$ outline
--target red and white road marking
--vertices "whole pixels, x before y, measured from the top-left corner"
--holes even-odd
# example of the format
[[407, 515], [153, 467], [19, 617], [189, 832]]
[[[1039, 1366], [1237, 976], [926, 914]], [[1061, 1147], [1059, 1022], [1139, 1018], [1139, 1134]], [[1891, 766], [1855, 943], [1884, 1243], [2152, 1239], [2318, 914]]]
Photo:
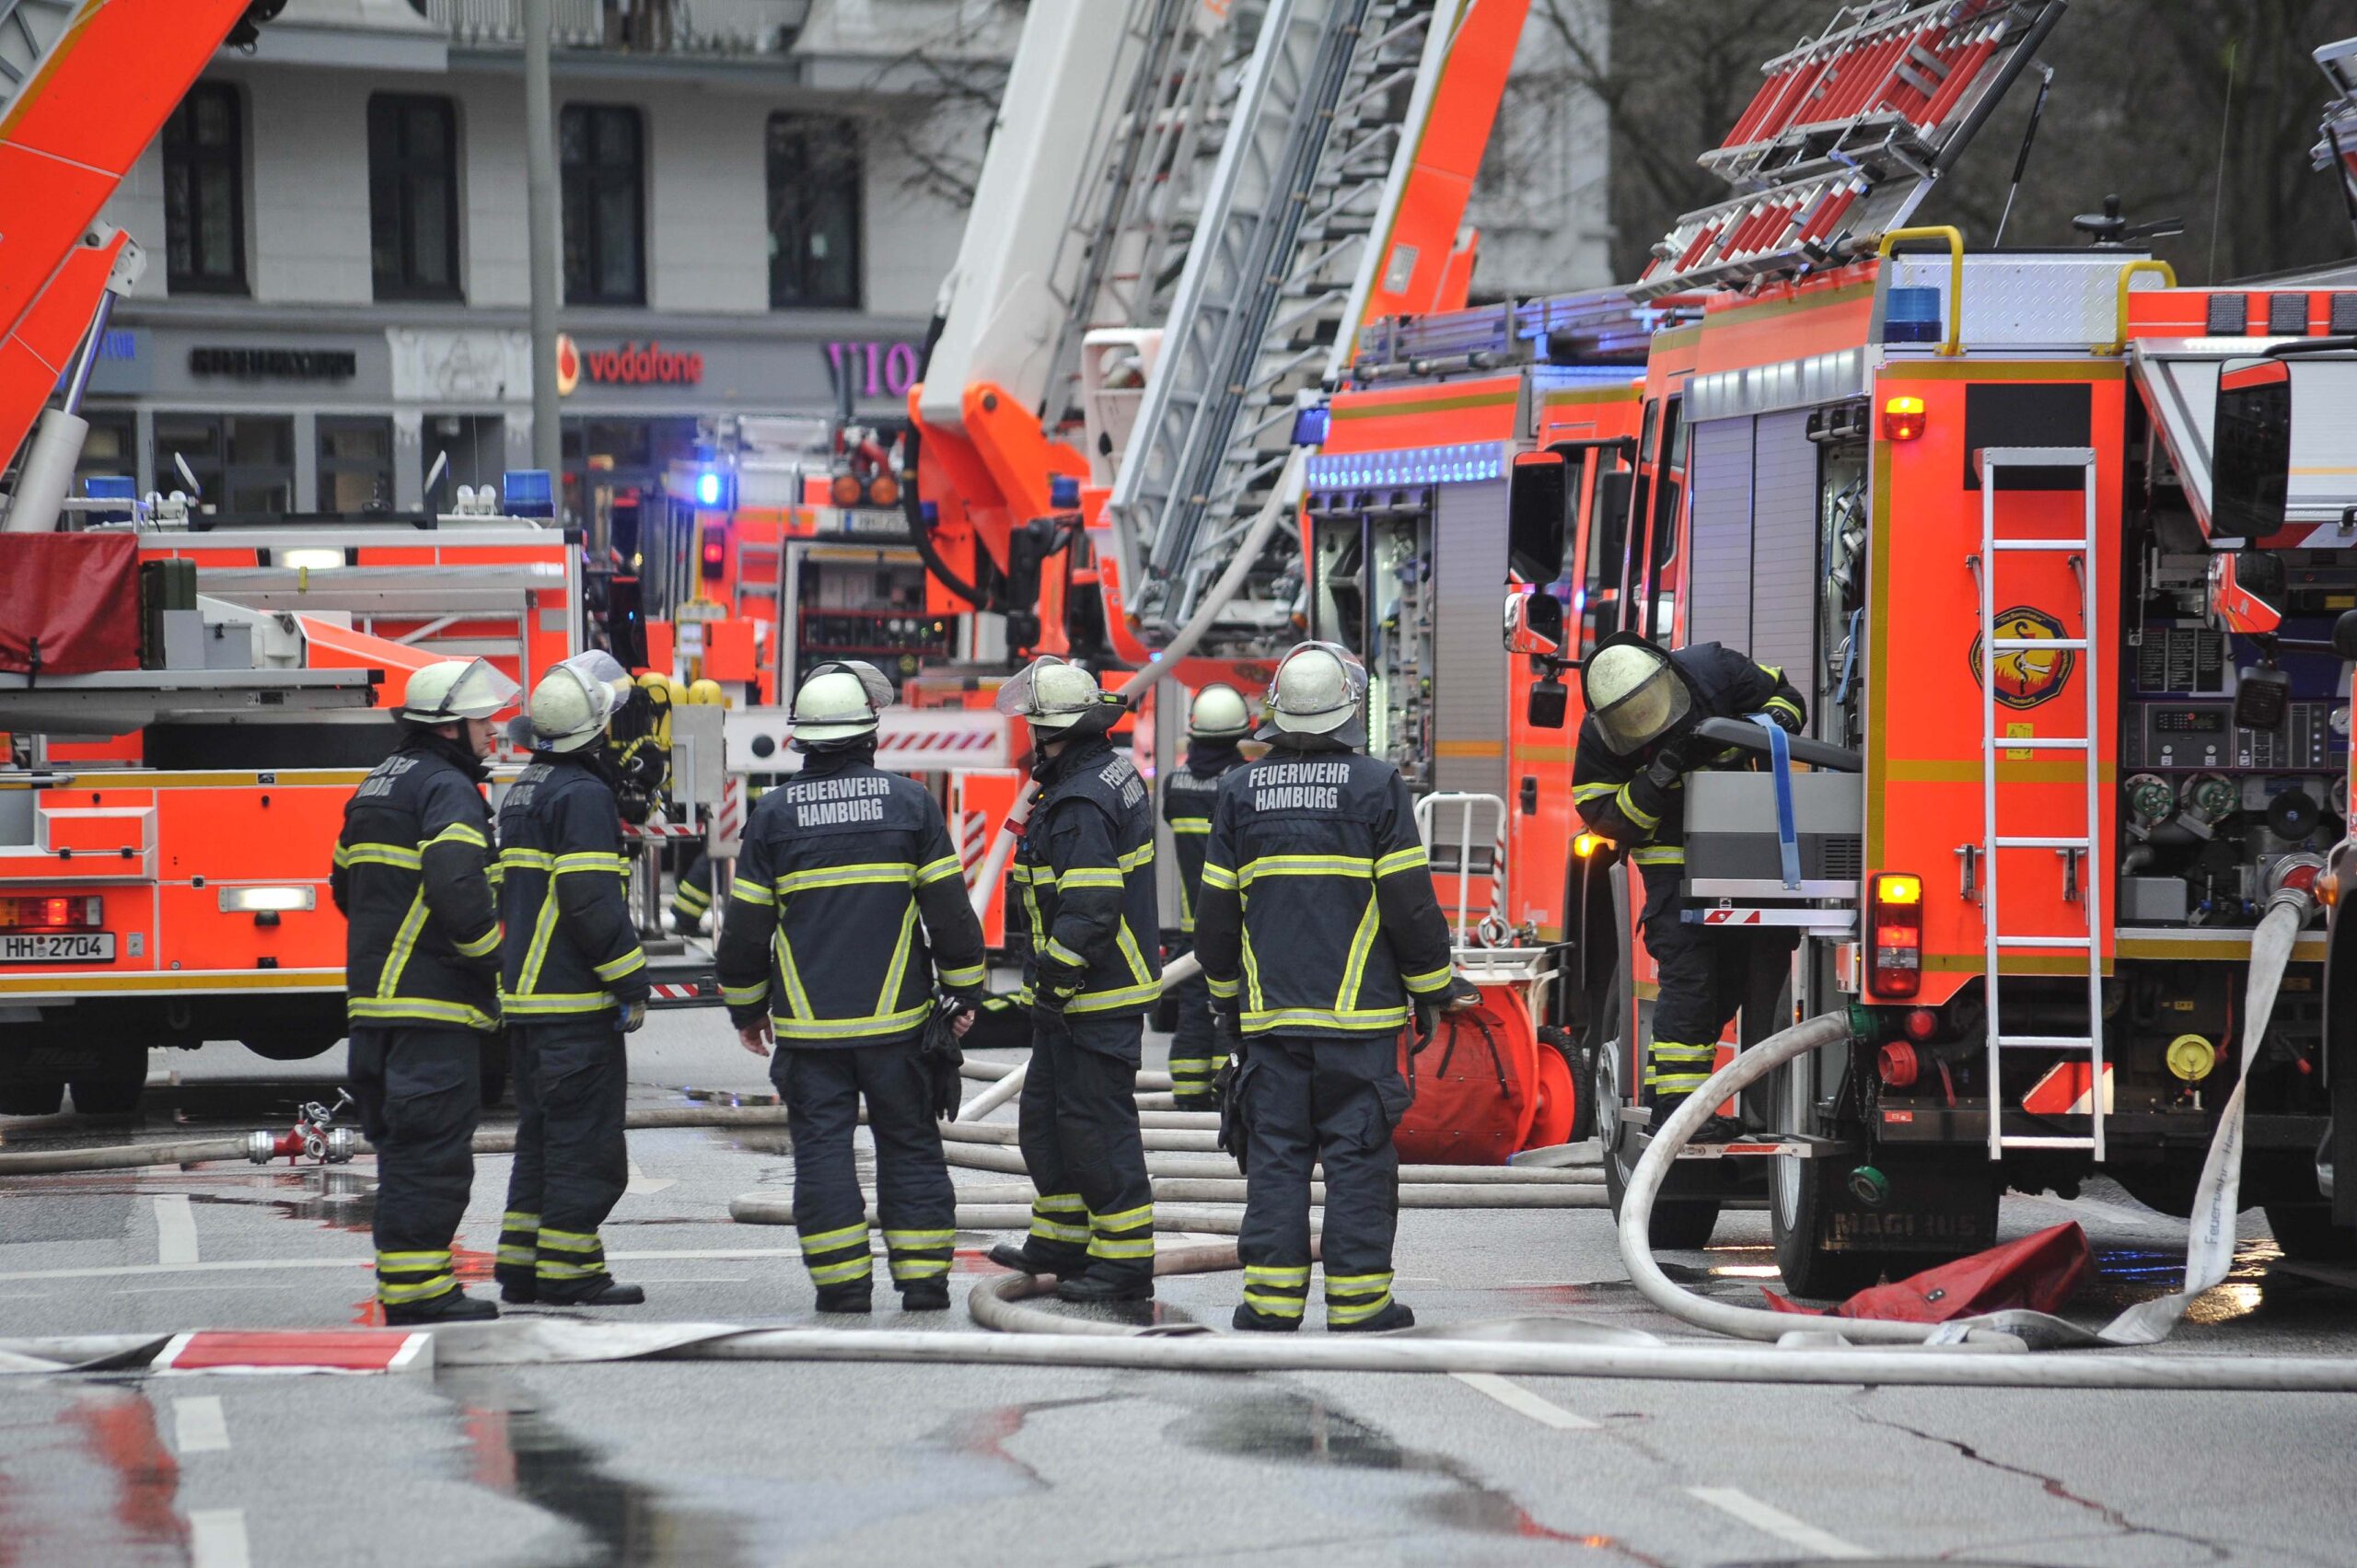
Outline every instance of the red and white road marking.
[[431, 1369], [431, 1334], [396, 1330], [208, 1330], [180, 1334], [170, 1341], [152, 1365], [158, 1373], [326, 1373], [366, 1374]]

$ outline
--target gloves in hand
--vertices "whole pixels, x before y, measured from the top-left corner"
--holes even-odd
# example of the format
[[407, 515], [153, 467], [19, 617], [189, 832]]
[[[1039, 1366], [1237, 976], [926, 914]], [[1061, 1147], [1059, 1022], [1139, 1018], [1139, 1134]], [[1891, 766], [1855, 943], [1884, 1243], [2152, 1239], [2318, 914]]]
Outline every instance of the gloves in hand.
[[644, 1023], [648, 1009], [644, 1000], [622, 1005], [617, 1025], [619, 1031], [627, 1034], [636, 1032]]
[[973, 1010], [971, 1005], [958, 997], [941, 997], [926, 1023], [920, 1045], [920, 1059], [929, 1073], [931, 1108], [936, 1120], [954, 1121], [961, 1103], [962, 1088], [960, 1068], [963, 1059], [956, 1027], [960, 1018]]
[[1216, 1146], [1229, 1153], [1236, 1161], [1239, 1175], [1247, 1175], [1247, 1145], [1242, 1102], [1237, 1087], [1245, 1065], [1246, 1048], [1239, 1039], [1230, 1039], [1228, 1057], [1215, 1074], [1212, 1085], [1219, 1119]]
[[1042, 986], [1036, 990], [1031, 1010], [1031, 1018], [1035, 1032], [1054, 1039], [1069, 1040], [1072, 1037], [1072, 1029], [1064, 1010], [1067, 999]]

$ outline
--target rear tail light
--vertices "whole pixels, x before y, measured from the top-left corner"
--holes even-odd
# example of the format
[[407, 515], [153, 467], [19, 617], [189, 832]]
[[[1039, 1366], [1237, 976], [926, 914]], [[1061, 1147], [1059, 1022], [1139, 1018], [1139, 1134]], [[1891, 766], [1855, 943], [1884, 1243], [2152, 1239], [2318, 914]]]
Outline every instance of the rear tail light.
[[90, 930], [103, 925], [103, 900], [96, 896], [74, 896], [0, 897], [0, 929], [21, 930]]
[[1922, 953], [1922, 885], [1920, 877], [1907, 874], [1877, 874], [1873, 879], [1869, 911], [1869, 990], [1879, 997], [1895, 998], [1914, 996], [1920, 991]]

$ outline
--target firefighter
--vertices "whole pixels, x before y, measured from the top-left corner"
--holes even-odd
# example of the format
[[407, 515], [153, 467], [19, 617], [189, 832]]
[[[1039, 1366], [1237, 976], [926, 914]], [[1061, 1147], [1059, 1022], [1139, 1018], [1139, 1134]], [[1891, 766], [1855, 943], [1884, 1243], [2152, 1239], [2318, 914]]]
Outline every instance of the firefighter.
[[1312, 1167], [1322, 1162], [1326, 1190], [1322, 1241], [1327, 1326], [1335, 1332], [1377, 1331], [1411, 1326], [1414, 1314], [1390, 1295], [1399, 1164], [1390, 1136], [1411, 1095], [1397, 1066], [1398, 1038], [1416, 1011], [1478, 1005], [1479, 991], [1453, 974], [1450, 933], [1435, 898], [1406, 784], [1391, 764], [1364, 754], [1365, 671], [1350, 652], [1329, 643], [1303, 643], [1282, 660], [1269, 687], [1268, 755], [1227, 775], [1215, 802], [1195, 940], [1213, 1003], [1240, 1030], [1237, 1064], [1228, 1084], [1248, 1192], [1237, 1249], [1245, 1268], [1244, 1299], [1233, 1317], [1237, 1330], [1292, 1331], [1302, 1322], [1308, 1290]]
[[[1212, 811], [1222, 777], [1245, 761], [1238, 746], [1250, 726], [1245, 698], [1232, 686], [1214, 682], [1197, 692], [1190, 710], [1188, 755], [1164, 782], [1161, 807], [1176, 852], [1180, 916], [1178, 940], [1166, 947], [1167, 958], [1190, 951]], [[1176, 986], [1177, 1018], [1169, 1062], [1178, 1109], [1202, 1111], [1215, 1107], [1213, 1082], [1227, 1056], [1213, 1023], [1209, 989], [1199, 976]]]
[[528, 714], [510, 725], [510, 738], [537, 755], [506, 793], [501, 810], [503, 909], [514, 938], [505, 945], [504, 984], [517, 1114], [516, 1151], [494, 1275], [507, 1302], [617, 1307], [643, 1304], [644, 1288], [613, 1280], [598, 1231], [627, 1187], [625, 1036], [643, 1026], [651, 988], [626, 898], [627, 873], [608, 724], [628, 696], [628, 679], [610, 655], [589, 652], [552, 667], [533, 690]]
[[1657, 970], [1659, 991], [1644, 1080], [1656, 1127], [1712, 1074], [1720, 1034], [1738, 1010], [1752, 963], [1788, 953], [1797, 937], [1788, 930], [1710, 928], [1682, 921], [1679, 901], [1684, 872], [1684, 775], [1698, 769], [1730, 764], [1749, 755], [1739, 749], [1721, 749], [1693, 734], [1703, 718], [1765, 714], [1789, 734], [1804, 727], [1803, 700], [1781, 671], [1713, 642], [1667, 652], [1630, 633], [1607, 639], [1586, 660], [1582, 673], [1586, 708], [1574, 755], [1573, 797], [1581, 816], [1596, 832], [1616, 843], [1640, 869], [1645, 890], [1642, 924], [1644, 942]]
[[388, 1323], [411, 1324], [496, 1318], [497, 1307], [460, 1291], [452, 1271], [451, 1244], [469, 1201], [473, 1171], [470, 1145], [482, 1103], [481, 1063], [483, 1041], [498, 1030], [501, 925], [491, 874], [493, 823], [482, 792], [497, 713], [514, 703], [518, 688], [483, 659], [430, 664], [412, 673], [396, 719], [401, 734], [395, 752], [367, 776], [348, 803], [330, 880], [332, 899], [347, 919], [349, 1067], [365, 1132], [377, 1152], [379, 1180], [374, 1220], [377, 1297]]
[[713, 902], [714, 865], [708, 854], [699, 848], [688, 867], [679, 877], [669, 906], [676, 928], [682, 935], [700, 933]]
[[877, 1155], [877, 1198], [892, 1279], [908, 1311], [946, 1309], [956, 1202], [935, 1118], [945, 1077], [955, 1110], [957, 1051], [953, 1043], [926, 1039], [938, 1005], [955, 1011], [954, 1034], [970, 1027], [986, 980], [984, 940], [939, 803], [917, 782], [874, 766], [879, 713], [895, 696], [888, 679], [867, 663], [842, 660], [813, 668], [795, 696], [791, 742], [804, 766], [764, 796], [748, 819], [717, 958], [723, 995], [746, 1050], [772, 1059], [771, 1073], [785, 1101], [795, 1164], [795, 1221], [820, 1312], [867, 1313], [871, 1308], [871, 1245], [853, 1141], [864, 1097]]
[[1153, 1203], [1134, 1097], [1144, 1017], [1159, 996], [1153, 805], [1148, 788], [1127, 756], [1114, 752], [1107, 734], [1127, 710], [1087, 670], [1051, 656], [1042, 656], [1000, 690], [999, 710], [1025, 717], [1039, 752], [1030, 807], [1011, 876], [1021, 889], [1032, 935], [1022, 998], [1031, 1009], [1033, 1048], [1018, 1107], [1018, 1142], [1038, 1196], [1027, 1241], [993, 1248], [992, 1260], [1027, 1273], [1055, 1276], [1063, 1300], [1096, 1303], [1149, 1299], [1153, 1294]]

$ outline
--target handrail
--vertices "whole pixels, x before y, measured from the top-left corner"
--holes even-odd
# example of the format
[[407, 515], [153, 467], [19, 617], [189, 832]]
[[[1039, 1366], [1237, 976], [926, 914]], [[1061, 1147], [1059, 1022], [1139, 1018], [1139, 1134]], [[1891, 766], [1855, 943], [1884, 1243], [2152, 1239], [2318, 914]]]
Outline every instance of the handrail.
[[2110, 343], [2095, 345], [2092, 352], [2096, 355], [2118, 356], [2125, 353], [2128, 313], [2131, 279], [2140, 273], [2158, 273], [2165, 280], [2164, 287], [2177, 287], [2177, 281], [2172, 265], [2165, 261], [2153, 258], [2142, 258], [2124, 264], [2117, 278], [2116, 340]]
[[1878, 246], [1878, 256], [1887, 261], [1892, 258], [1899, 242], [1922, 239], [1944, 239], [1950, 255], [1950, 285], [1947, 319], [1949, 332], [1936, 352], [1943, 356], [1959, 356], [1964, 353], [1961, 342], [1962, 296], [1964, 277], [1964, 238], [1960, 229], [1953, 226], [1932, 226], [1897, 228], [1883, 234]]

